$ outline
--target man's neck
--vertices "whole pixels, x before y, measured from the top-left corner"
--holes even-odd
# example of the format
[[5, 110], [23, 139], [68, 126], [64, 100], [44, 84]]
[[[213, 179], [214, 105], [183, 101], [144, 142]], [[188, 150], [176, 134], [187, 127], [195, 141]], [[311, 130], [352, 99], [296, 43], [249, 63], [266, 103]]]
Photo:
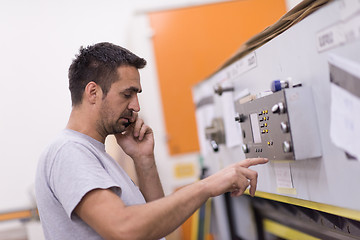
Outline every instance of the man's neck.
[[68, 123], [66, 127], [68, 129], [70, 129], [81, 133], [89, 136], [99, 141], [100, 142], [104, 143], [105, 141], [106, 136], [102, 136], [97, 130], [96, 125], [96, 120], [93, 116], [89, 116], [89, 114], [84, 113], [81, 109], [77, 108], [73, 108], [70, 115]]

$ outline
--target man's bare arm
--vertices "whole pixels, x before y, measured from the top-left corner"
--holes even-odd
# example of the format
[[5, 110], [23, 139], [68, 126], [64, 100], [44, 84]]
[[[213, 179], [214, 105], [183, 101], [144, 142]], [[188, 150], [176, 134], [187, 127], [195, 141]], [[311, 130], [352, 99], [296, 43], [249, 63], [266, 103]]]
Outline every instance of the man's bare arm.
[[238, 196], [242, 194], [250, 184], [250, 194], [254, 194], [257, 181], [257, 173], [247, 168], [251, 166], [266, 163], [266, 159], [259, 158], [243, 161], [228, 167], [209, 177], [183, 188], [169, 196], [145, 204], [132, 206], [125, 206], [121, 199], [114, 193], [110, 190], [105, 190], [97, 189], [87, 193], [75, 209], [75, 213], [101, 235], [104, 239], [158, 239], [169, 234], [179, 226], [197, 209], [210, 197], [214, 197], [226, 192], [231, 192], [233, 196]]
[[133, 113], [133, 123], [127, 128], [125, 132], [115, 135], [118, 143], [127, 154], [133, 159], [139, 183], [140, 190], [145, 198], [147, 202], [155, 200], [165, 196], [162, 187], [158, 173], [154, 156], [154, 141], [153, 132], [151, 128], [145, 124], [143, 120], [138, 117], [137, 113]]
[[[147, 202], [148, 202], [164, 197], [164, 194], [161, 182], [160, 181], [154, 156], [153, 157], [152, 155], [148, 161], [144, 160], [143, 161], [139, 160], [138, 161], [134, 161], [138, 179], [139, 188], [143, 195], [146, 201]], [[151, 163], [145, 166], [144, 166], [140, 164], [137, 164], [141, 162], [149, 162]]]

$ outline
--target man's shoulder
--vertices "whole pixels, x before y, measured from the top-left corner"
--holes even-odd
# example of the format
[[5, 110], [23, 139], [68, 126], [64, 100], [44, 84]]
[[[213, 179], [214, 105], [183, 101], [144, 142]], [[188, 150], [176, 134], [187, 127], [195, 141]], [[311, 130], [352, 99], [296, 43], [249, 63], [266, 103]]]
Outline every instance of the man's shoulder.
[[85, 137], [85, 135], [72, 130], [66, 129], [65, 129], [59, 133], [53, 140], [48, 147], [48, 149], [52, 149], [52, 150], [56, 149], [60, 149], [66, 147], [70, 147], [73, 145], [83, 145], [84, 147], [88, 147], [92, 145], [91, 141], [89, 141], [89, 137]]
[[[37, 175], [44, 175], [48, 180], [55, 169], [71, 169], [76, 168], [79, 166], [92, 166], [100, 164], [103, 164], [99, 162], [101, 152], [94, 145], [85, 138], [79, 137], [78, 134], [70, 132], [65, 130], [59, 133], [53, 140], [43, 151], [39, 158], [37, 170]], [[65, 170], [62, 174], [66, 174]]]
[[40, 164], [45, 162], [49, 163], [49, 161], [53, 161], [60, 152], [72, 152], [74, 153], [78, 148], [78, 150], [83, 149], [91, 149], [91, 143], [85, 139], [78, 136], [70, 131], [64, 130], [63, 130], [54, 138], [50, 144], [46, 147], [45, 148], [40, 156]]

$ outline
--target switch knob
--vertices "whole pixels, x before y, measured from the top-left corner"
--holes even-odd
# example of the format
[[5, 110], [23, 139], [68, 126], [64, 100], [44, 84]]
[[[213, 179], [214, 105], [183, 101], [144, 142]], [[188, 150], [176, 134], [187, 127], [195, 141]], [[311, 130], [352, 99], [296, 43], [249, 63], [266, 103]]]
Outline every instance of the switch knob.
[[274, 113], [278, 113], [280, 114], [285, 113], [285, 107], [284, 103], [280, 102], [276, 104], [272, 107], [272, 112]]
[[219, 148], [218, 143], [217, 145], [216, 141], [212, 140], [211, 139], [210, 144], [214, 152], [218, 152]]
[[288, 133], [289, 131], [289, 124], [286, 122], [281, 122], [280, 125], [280, 127], [283, 133]]
[[284, 153], [288, 153], [292, 151], [291, 145], [289, 141], [284, 141], [283, 144], [282, 143]]
[[242, 149], [244, 153], [248, 153], [249, 151], [247, 144], [243, 144], [242, 147]]
[[242, 114], [238, 113], [235, 117], [235, 121], [242, 122], [244, 122], [246, 117], [244, 116], [246, 115]]

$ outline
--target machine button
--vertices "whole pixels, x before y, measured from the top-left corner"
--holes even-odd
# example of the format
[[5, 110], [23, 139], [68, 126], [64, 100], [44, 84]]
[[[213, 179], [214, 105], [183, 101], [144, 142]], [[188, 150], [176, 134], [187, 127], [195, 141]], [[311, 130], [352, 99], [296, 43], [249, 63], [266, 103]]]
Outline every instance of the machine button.
[[272, 112], [274, 113], [278, 113], [279, 112], [279, 108], [278, 104], [275, 104], [272, 108]]
[[288, 133], [289, 131], [289, 124], [286, 122], [281, 122], [280, 125], [280, 127], [283, 133]]
[[289, 141], [284, 141], [283, 144], [283, 149], [284, 153], [287, 153], [292, 151], [291, 145]]
[[279, 105], [279, 109], [280, 113], [285, 113], [285, 105], [281, 102], [279, 102], [278, 105]]

